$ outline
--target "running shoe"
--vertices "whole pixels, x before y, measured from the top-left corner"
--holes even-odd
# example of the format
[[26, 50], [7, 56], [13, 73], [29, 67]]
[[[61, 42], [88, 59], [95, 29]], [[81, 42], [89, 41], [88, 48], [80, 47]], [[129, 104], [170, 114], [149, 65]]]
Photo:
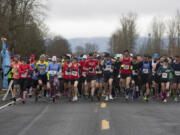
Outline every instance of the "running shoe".
[[112, 95], [109, 95], [109, 99], [112, 100], [113, 100], [113, 99]]
[[174, 99], [174, 102], [178, 102], [178, 98], [176, 96]]
[[129, 96], [127, 94], [125, 98], [127, 100], [129, 100]]
[[105, 98], [105, 101], [109, 101], [109, 97], [107, 95]]
[[163, 103], [167, 103], [167, 100], [165, 99], [164, 98]]

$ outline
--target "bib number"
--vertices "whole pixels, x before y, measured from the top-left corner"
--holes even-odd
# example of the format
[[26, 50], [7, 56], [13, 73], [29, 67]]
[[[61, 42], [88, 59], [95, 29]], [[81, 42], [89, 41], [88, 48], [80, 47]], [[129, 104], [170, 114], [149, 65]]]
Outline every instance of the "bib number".
[[72, 74], [72, 76], [77, 76], [78, 74], [78, 72], [77, 71], [73, 71]]
[[129, 70], [129, 65], [124, 65], [124, 69], [127, 70]]
[[71, 75], [71, 72], [65, 71], [65, 75]]
[[143, 73], [146, 74], [150, 73], [149, 72], [149, 70], [147, 69], [143, 69]]
[[178, 76], [180, 76], [180, 71], [175, 71], [175, 75]]
[[57, 73], [57, 71], [49, 71], [48, 73], [51, 75], [56, 75]]
[[107, 65], [105, 69], [107, 71], [111, 71], [111, 65]]
[[82, 76], [85, 77], [86, 77], [86, 72], [82, 72]]
[[167, 79], [168, 78], [168, 74], [166, 73], [162, 73], [162, 77], [163, 79]]
[[21, 77], [25, 78], [26, 76], [27, 78], [27, 72], [22, 74], [21, 73]]
[[134, 69], [132, 72], [133, 75], [138, 75], [138, 74]]

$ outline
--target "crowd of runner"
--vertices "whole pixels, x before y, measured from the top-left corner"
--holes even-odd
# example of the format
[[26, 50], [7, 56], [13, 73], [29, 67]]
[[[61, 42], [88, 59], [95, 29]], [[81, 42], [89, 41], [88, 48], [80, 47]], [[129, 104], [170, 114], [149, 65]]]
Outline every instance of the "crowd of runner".
[[[138, 99], [143, 98], [144, 101], [162, 99], [162, 102], [166, 103], [168, 98], [173, 98], [174, 102], [178, 102], [178, 98], [180, 94], [180, 56], [170, 57], [164, 56], [158, 57], [158, 53], [152, 57], [147, 55], [141, 56], [134, 56], [126, 49], [123, 54], [117, 54], [113, 57], [108, 53], [99, 54], [95, 52], [95, 53], [86, 54], [78, 56], [68, 54], [61, 57], [54, 56], [50, 58], [46, 55], [42, 54], [37, 60], [33, 53], [29, 58], [16, 55], [12, 57], [11, 67], [7, 74], [9, 77], [9, 82], [13, 79], [13, 99], [16, 103], [17, 96], [21, 96], [23, 104], [24, 102], [25, 104], [27, 95], [30, 97], [35, 97], [36, 103], [42, 97], [46, 97], [56, 103], [57, 96], [64, 97], [70, 102], [74, 102], [81, 98], [93, 101], [97, 100], [99, 101], [106, 100], [104, 101], [114, 100], [114, 98], [122, 98], [126, 100], [136, 101]], [[20, 95], [17, 95], [17, 91], [20, 85]]]

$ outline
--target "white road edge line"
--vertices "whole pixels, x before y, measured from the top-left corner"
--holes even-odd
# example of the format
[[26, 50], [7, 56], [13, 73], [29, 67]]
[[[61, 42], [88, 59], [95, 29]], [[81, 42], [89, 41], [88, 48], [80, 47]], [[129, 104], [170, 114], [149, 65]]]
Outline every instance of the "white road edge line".
[[[1, 110], [15, 103], [14, 102], [14, 101], [12, 101], [0, 107], [0, 111]], [[21, 99], [22, 98], [18, 98], [16, 101], [20, 101]]]

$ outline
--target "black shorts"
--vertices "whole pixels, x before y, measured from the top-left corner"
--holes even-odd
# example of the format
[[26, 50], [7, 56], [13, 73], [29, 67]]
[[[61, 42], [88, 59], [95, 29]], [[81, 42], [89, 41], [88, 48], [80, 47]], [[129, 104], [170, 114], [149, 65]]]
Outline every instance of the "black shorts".
[[127, 79], [125, 78], [131, 77], [131, 74], [127, 74], [121, 73], [121, 78], [123, 79]]
[[97, 79], [97, 76], [95, 75], [88, 75], [87, 78], [87, 82], [90, 83], [92, 81]]
[[38, 78], [38, 80], [41, 80], [45, 86], [47, 83], [47, 75], [39, 75]]
[[85, 82], [87, 78], [85, 77], [80, 77], [80, 80], [79, 81], [83, 83], [85, 83]]
[[180, 83], [180, 77], [174, 76], [172, 82], [178, 84]]
[[151, 81], [151, 75], [147, 74], [149, 75], [142, 74], [141, 77], [141, 79], [142, 85], [146, 85], [144, 84], [149, 83], [150, 85]]
[[20, 79], [14, 79], [13, 81], [13, 85], [19, 85], [20, 83]]
[[139, 76], [132, 76], [132, 81], [136, 82], [135, 83], [135, 85], [138, 85], [139, 83]]
[[71, 79], [64, 79], [64, 83], [68, 83], [66, 84], [71, 83], [73, 86], [74, 83], [75, 82]]
[[111, 74], [104, 74], [104, 82], [108, 82], [110, 80], [108, 79], [113, 79], [113, 74], [109, 73]]
[[29, 83], [28, 80], [29, 79], [20, 79], [20, 83], [21, 91], [26, 91], [28, 88], [29, 84], [27, 83]]

